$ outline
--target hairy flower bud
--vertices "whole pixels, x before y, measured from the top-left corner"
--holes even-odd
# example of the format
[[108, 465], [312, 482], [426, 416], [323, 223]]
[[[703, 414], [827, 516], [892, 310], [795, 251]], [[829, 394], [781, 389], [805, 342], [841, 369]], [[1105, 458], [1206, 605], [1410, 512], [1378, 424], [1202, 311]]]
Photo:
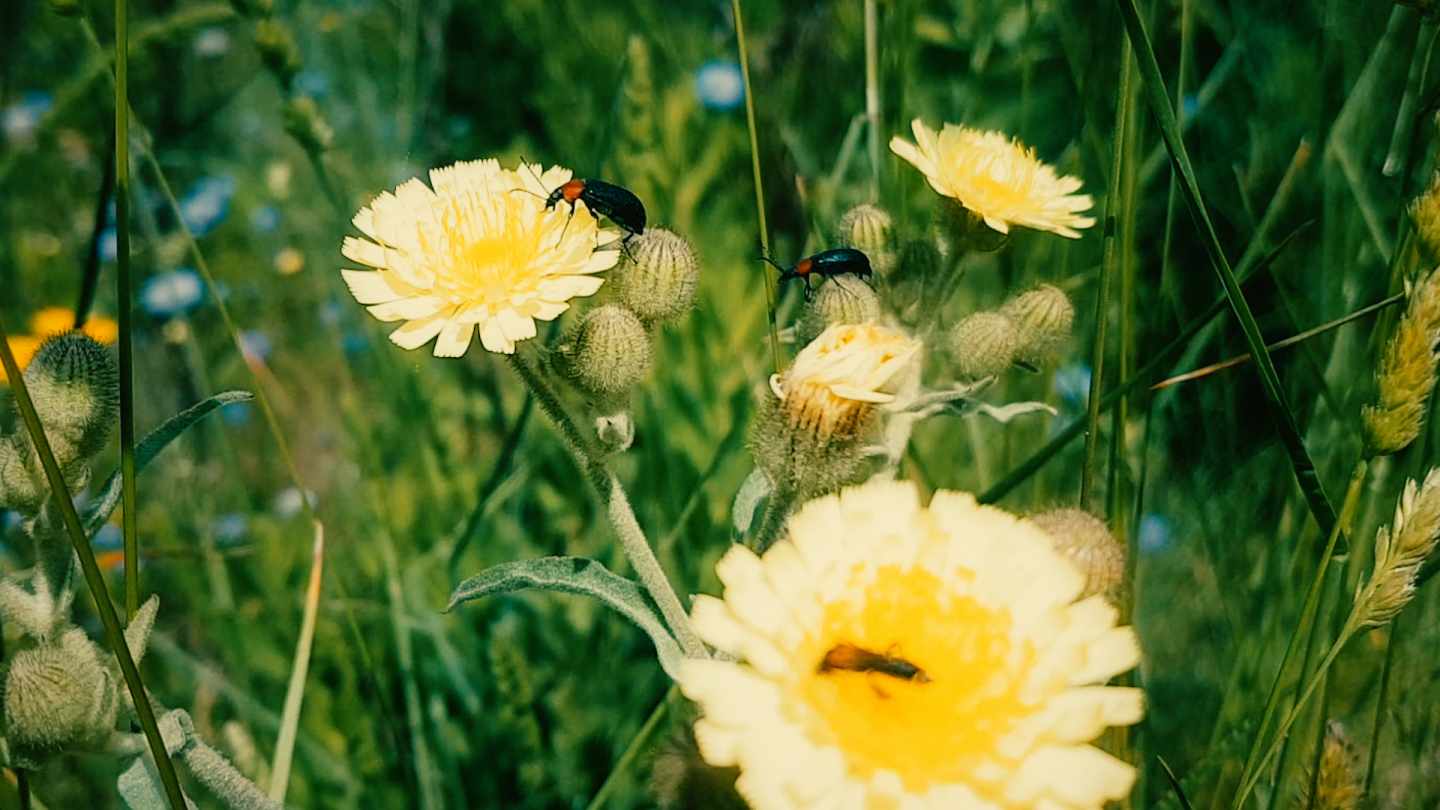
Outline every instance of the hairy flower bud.
[[286, 131], [309, 152], [324, 152], [333, 144], [334, 131], [325, 119], [316, 102], [308, 96], [295, 96], [288, 101], [284, 109], [284, 125]]
[[879, 298], [874, 289], [864, 280], [852, 275], [840, 275], [823, 284], [807, 305], [797, 325], [797, 337], [801, 343], [809, 343], [828, 327], [837, 324], [857, 324], [873, 322], [880, 318], [881, 308]]
[[611, 275], [610, 280], [618, 300], [644, 321], [651, 322], [670, 321], [687, 312], [694, 304], [699, 282], [699, 264], [690, 242], [682, 236], [664, 228], [651, 228], [627, 242], [629, 255]]
[[288, 86], [300, 69], [301, 63], [300, 53], [292, 32], [284, 23], [266, 17], [255, 24], [255, 44], [262, 60], [271, 71], [275, 73], [283, 85]]
[[893, 236], [893, 221], [889, 213], [874, 204], [861, 204], [852, 208], [843, 215], [838, 226], [837, 240], [841, 246], [858, 249], [867, 255], [875, 272], [885, 278], [894, 269], [896, 258]]
[[1062, 508], [1035, 515], [1029, 519], [1052, 537], [1056, 549], [1071, 559], [1086, 577], [1086, 586], [1081, 598], [1099, 594], [1104, 595], [1113, 601], [1122, 588], [1126, 564], [1126, 551], [1102, 520], [1080, 509]]
[[1073, 304], [1063, 291], [1052, 285], [1041, 285], [1011, 299], [999, 311], [1014, 323], [1018, 342], [1015, 360], [1037, 368], [1052, 362], [1070, 336], [1075, 314]]
[[596, 308], [587, 313], [578, 326], [568, 353], [567, 372], [576, 385], [589, 394], [608, 399], [621, 398], [643, 379], [651, 362], [650, 338], [642, 322], [629, 310], [619, 305], [604, 305]]
[[79, 630], [71, 630], [58, 646], [44, 646], [21, 651], [11, 661], [5, 684], [4, 705], [7, 723], [7, 737], [15, 745], [35, 756], [93, 742], [113, 729], [116, 705], [113, 700], [113, 684], [100, 662], [96, 648]]
[[1017, 330], [1013, 322], [1005, 315], [998, 312], [978, 312], [970, 315], [960, 321], [951, 331], [950, 346], [957, 368], [957, 372], [962, 378], [975, 379], [999, 375], [1009, 368], [1014, 361], [1020, 344]]

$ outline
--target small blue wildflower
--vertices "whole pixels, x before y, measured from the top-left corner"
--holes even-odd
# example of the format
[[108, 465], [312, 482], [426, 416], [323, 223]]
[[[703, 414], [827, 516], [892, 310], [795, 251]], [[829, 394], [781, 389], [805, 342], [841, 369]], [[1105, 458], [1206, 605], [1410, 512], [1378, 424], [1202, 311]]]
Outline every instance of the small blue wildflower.
[[279, 210], [273, 206], [268, 205], [256, 209], [251, 216], [251, 227], [263, 233], [274, 232], [280, 225], [281, 217]]
[[253, 415], [253, 406], [248, 402], [236, 402], [224, 406], [221, 410], [221, 417], [227, 425], [242, 426], [249, 423]]
[[1161, 551], [1169, 547], [1173, 538], [1173, 532], [1170, 520], [1161, 514], [1147, 513], [1142, 516], [1138, 531], [1138, 545], [1141, 552], [1151, 553]]
[[295, 76], [295, 85], [298, 90], [305, 95], [317, 99], [322, 98], [327, 94], [330, 87], [330, 78], [324, 73], [317, 70], [304, 70]]
[[1087, 400], [1093, 372], [1089, 366], [1084, 364], [1072, 363], [1057, 370], [1054, 376], [1052, 386], [1055, 393], [1068, 405], [1079, 407], [1084, 405]]
[[52, 108], [52, 96], [44, 91], [28, 91], [22, 95], [19, 101], [0, 111], [0, 128], [4, 133], [8, 141], [18, 144], [27, 143], [32, 140], [42, 118]]
[[209, 233], [222, 222], [228, 213], [229, 205], [235, 189], [235, 181], [229, 176], [205, 177], [196, 183], [180, 202], [181, 215], [187, 227], [197, 237], [203, 236]]
[[273, 347], [272, 341], [264, 332], [257, 330], [245, 330], [240, 335], [242, 350], [248, 359], [263, 362], [267, 360], [271, 354]]
[[212, 525], [212, 531], [219, 544], [223, 546], [233, 545], [243, 540], [248, 532], [248, 519], [243, 513], [227, 513], [216, 517]]
[[739, 66], [736, 62], [725, 59], [718, 59], [707, 62], [698, 69], [695, 75], [695, 93], [704, 107], [717, 110], [731, 110], [740, 105], [744, 99], [743, 77]]
[[1187, 119], [1193, 118], [1199, 112], [1199, 101], [1197, 96], [1193, 94], [1188, 94], [1183, 97], [1182, 106], [1183, 116]]
[[190, 311], [202, 302], [204, 294], [204, 285], [199, 275], [192, 269], [183, 268], [154, 276], [144, 283], [140, 291], [140, 303], [147, 313], [158, 318], [167, 318]]
[[105, 523], [96, 533], [92, 541], [92, 546], [96, 549], [103, 551], [111, 551], [123, 548], [123, 533], [120, 527], [112, 523]]

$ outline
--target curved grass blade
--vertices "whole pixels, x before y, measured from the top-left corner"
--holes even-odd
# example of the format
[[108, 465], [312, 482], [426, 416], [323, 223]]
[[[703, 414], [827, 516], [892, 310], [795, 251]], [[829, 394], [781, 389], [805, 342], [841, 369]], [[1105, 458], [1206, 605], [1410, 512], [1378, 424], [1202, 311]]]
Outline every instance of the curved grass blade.
[[1147, 98], [1181, 183], [1181, 188], [1216, 272], [1253, 355], [1266, 397], [1267, 405], [1290, 461], [1294, 474], [1320, 529], [1327, 532], [1335, 525], [1337, 517], [1334, 507], [1325, 493], [1314, 464], [1304, 445], [1258, 325], [1231, 266], [1224, 253], [1200, 191], [1151, 43], [1134, 0], [1117, 0], [1126, 30], [1134, 49]]
[[1163, 757], [1157, 756], [1157, 760], [1161, 767], [1179, 803], [1183, 810], [1193, 810], [1193, 806], [1188, 799], [1179, 780]]
[[325, 543], [323, 523], [315, 519], [312, 552], [312, 564], [307, 587], [301, 626], [286, 695], [275, 753], [272, 762], [268, 797], [278, 802], [283, 802], [287, 791], [314, 637], [322, 586]]
[[661, 666], [672, 679], [677, 677], [679, 663], [683, 657], [680, 646], [667, 628], [652, 600], [633, 581], [615, 574], [597, 561], [583, 557], [555, 556], [499, 564], [465, 580], [455, 589], [446, 608], [447, 612], [464, 603], [490, 595], [531, 588], [596, 597], [624, 616], [649, 635], [654, 644]]
[[[253, 395], [245, 391], [233, 390], [214, 395], [174, 415], [148, 434], [136, 445], [135, 452], [136, 473], [141, 470], [172, 442], [202, 418], [223, 406], [253, 400]], [[102, 527], [119, 504], [122, 497], [121, 473], [117, 470], [107, 481], [93, 507], [84, 519], [84, 526], [87, 536], [92, 535]]]

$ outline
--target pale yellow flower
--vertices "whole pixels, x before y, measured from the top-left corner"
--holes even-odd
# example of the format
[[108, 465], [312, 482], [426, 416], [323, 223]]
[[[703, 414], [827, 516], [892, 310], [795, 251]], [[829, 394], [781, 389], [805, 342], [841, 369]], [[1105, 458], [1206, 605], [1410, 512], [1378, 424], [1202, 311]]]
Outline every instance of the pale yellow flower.
[[[39, 339], [70, 331], [74, 324], [74, 312], [70, 308], [53, 306], [40, 309], [31, 316], [30, 325], [31, 333]], [[118, 339], [118, 324], [112, 319], [92, 313], [81, 328], [86, 335], [103, 344], [112, 344]]]
[[545, 208], [546, 193], [572, 178], [568, 169], [525, 165], [510, 171], [494, 159], [458, 163], [430, 171], [430, 186], [416, 178], [380, 195], [357, 213], [353, 223], [367, 238], [346, 237], [342, 246], [344, 256], [376, 271], [341, 270], [352, 295], [379, 320], [403, 322], [389, 337], [400, 347], [413, 350], [435, 339], [434, 356], [455, 357], [465, 354], [476, 331], [485, 350], [512, 354], [516, 343], [537, 335], [536, 321], [552, 321], [568, 308], [570, 298], [593, 295], [604, 281], [597, 274], [613, 266], [619, 257], [618, 232], [603, 229], [585, 205]]
[[[712, 765], [739, 767], [738, 789], [754, 810], [879, 807], [992, 810], [1094, 810], [1129, 793], [1136, 776], [1133, 767], [1090, 745], [1107, 727], [1134, 724], [1144, 712], [1139, 689], [1105, 686], [1106, 680], [1137, 665], [1140, 654], [1133, 628], [1117, 626], [1117, 612], [1101, 595], [1080, 599], [1085, 578], [1033, 524], [961, 493], [940, 491], [926, 507], [911, 483], [876, 480], [806, 504], [787, 524], [788, 536], [761, 556], [735, 545], [717, 566], [725, 598], [698, 597], [693, 610], [694, 627], [706, 641], [739, 660], [686, 660], [679, 685], [704, 711], [694, 728], [702, 753]], [[884, 658], [883, 670], [861, 663], [856, 650]]]
[[1077, 193], [1083, 183], [1076, 177], [1057, 174], [1054, 168], [1037, 159], [1033, 150], [997, 131], [984, 131], [946, 123], [938, 134], [919, 119], [912, 121], [915, 144], [895, 136], [889, 144], [892, 151], [922, 172], [935, 192], [954, 199], [996, 231], [1007, 234], [1012, 225], [1053, 232], [1073, 239], [1080, 236], [1076, 229], [1092, 227], [1095, 218], [1081, 215], [1094, 205], [1091, 196]]
[[823, 437], [857, 423], [875, 405], [887, 404], [895, 400], [898, 389], [919, 371], [918, 359], [922, 344], [901, 331], [872, 323], [832, 325], [803, 348], [783, 375], [771, 377], [772, 390], [783, 402], [792, 424], [807, 426]]

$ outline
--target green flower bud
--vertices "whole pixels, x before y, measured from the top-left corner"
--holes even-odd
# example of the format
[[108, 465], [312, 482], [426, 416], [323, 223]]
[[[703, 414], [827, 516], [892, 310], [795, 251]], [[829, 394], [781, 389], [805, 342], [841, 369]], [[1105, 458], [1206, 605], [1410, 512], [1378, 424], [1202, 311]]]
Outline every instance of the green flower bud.
[[618, 300], [643, 320], [649, 322], [670, 321], [688, 311], [695, 300], [699, 279], [699, 265], [693, 248], [687, 239], [671, 231], [660, 228], [652, 228], [629, 240], [628, 247], [629, 257], [625, 258], [620, 267], [612, 271], [610, 280]]
[[643, 379], [651, 362], [650, 338], [643, 324], [630, 310], [617, 305], [605, 305], [593, 309], [585, 315], [578, 327], [568, 354], [567, 371], [578, 387], [590, 394], [609, 400], [621, 398]]
[[896, 261], [893, 236], [893, 221], [888, 212], [878, 206], [870, 204], [861, 204], [852, 208], [843, 215], [839, 223], [837, 239], [841, 246], [859, 249], [867, 255], [875, 272], [885, 277], [894, 269]]
[[1123, 584], [1126, 564], [1126, 550], [1112, 534], [1102, 520], [1080, 509], [1062, 508], [1031, 516], [1031, 520], [1051, 537], [1056, 550], [1069, 557], [1086, 577], [1086, 586], [1081, 598], [1099, 594], [1104, 595], [1113, 601], [1120, 592]]
[[95, 646], [78, 630], [73, 630], [56, 646], [44, 646], [21, 651], [14, 656], [6, 677], [4, 701], [8, 740], [23, 750], [35, 756], [92, 743], [113, 729], [116, 707], [112, 698], [114, 685], [101, 663]]
[[880, 317], [881, 309], [879, 298], [874, 289], [862, 279], [852, 275], [837, 276], [822, 284], [813, 299], [808, 302], [797, 326], [797, 337], [802, 344], [808, 344], [829, 326], [836, 324], [858, 324], [876, 321]]
[[301, 66], [301, 58], [298, 46], [290, 29], [281, 22], [267, 18], [255, 23], [255, 44], [262, 60], [269, 70], [273, 72], [284, 86], [288, 87]]
[[950, 347], [960, 376], [969, 379], [978, 379], [997, 375], [1007, 370], [1015, 359], [1019, 341], [1016, 327], [1009, 318], [998, 312], [979, 312], [968, 316], [955, 325], [950, 336]]
[[945, 271], [943, 259], [933, 241], [926, 239], [913, 239], [905, 242], [900, 249], [894, 272], [887, 280], [882, 289], [890, 309], [900, 315], [902, 320], [913, 325], [922, 313], [926, 287], [936, 289]]
[[334, 133], [314, 100], [307, 96], [295, 96], [288, 101], [284, 109], [284, 126], [287, 133], [309, 152], [322, 152], [328, 149], [333, 142]]
[[999, 310], [1015, 324], [1018, 340], [1016, 360], [1038, 368], [1053, 360], [1070, 336], [1075, 314], [1073, 304], [1063, 291], [1053, 285], [1041, 285], [1011, 299]]

